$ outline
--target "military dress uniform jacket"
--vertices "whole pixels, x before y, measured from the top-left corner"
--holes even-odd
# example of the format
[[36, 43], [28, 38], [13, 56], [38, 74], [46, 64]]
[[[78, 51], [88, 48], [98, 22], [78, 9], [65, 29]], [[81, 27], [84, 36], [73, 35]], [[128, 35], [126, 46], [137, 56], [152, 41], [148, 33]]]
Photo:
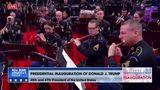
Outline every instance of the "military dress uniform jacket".
[[46, 43], [49, 45], [55, 45], [60, 47], [62, 45], [60, 36], [56, 33], [51, 33], [53, 34], [44, 34], [44, 35], [46, 39]]
[[[154, 67], [155, 65], [155, 58], [151, 47], [143, 40], [141, 41], [140, 41], [132, 47], [131, 48], [129, 51], [127, 56], [122, 56], [121, 58], [121, 62], [122, 66], [129, 67]], [[111, 55], [111, 57], [109, 57], [109, 66], [113, 67], [114, 66], [119, 66], [121, 65], [116, 65], [114, 61], [114, 59]]]
[[64, 21], [58, 22], [60, 23], [55, 22], [55, 25], [56, 33], [58, 33], [63, 40], [67, 40], [68, 41], [71, 39], [72, 35], [71, 26], [67, 23], [69, 22], [67, 22], [63, 20]]
[[9, 30], [8, 31], [7, 33], [6, 31], [4, 35], [3, 33], [0, 37], [0, 41], [4, 41], [8, 43], [21, 43], [22, 41], [23, 34], [22, 29], [22, 22], [18, 21], [18, 19], [16, 19], [16, 20], [13, 25], [12, 25], [8, 23], [7, 23], [5, 27]]
[[[112, 67], [118, 66], [127, 67], [152, 67], [153, 79], [152, 79], [153, 81], [151, 82], [154, 82], [155, 76], [155, 58], [151, 47], [143, 40], [140, 41], [132, 47], [131, 47], [130, 51], [129, 51], [127, 56], [122, 56], [121, 59], [121, 65], [116, 65], [113, 57], [112, 56], [108, 58], [109, 62], [109, 66]], [[142, 83], [144, 84], [140, 83], [131, 83], [129, 84], [123, 84], [123, 90], [140, 90], [138, 89], [143, 90], [153, 90], [154, 86], [153, 87], [153, 83], [146, 83], [148, 84], [144, 83], [146, 84]]]
[[106, 47], [106, 43], [107, 45], [105, 38], [100, 34], [97, 35], [97, 36], [89, 38], [89, 39], [83, 42], [82, 42], [80, 46], [78, 46], [78, 50], [82, 53], [87, 56], [86, 65], [88, 67], [104, 67], [105, 63], [104, 65], [104, 58], [106, 54], [107, 49]]
[[100, 23], [100, 31], [105, 38], [107, 38], [107, 35], [108, 37], [111, 32], [110, 30], [111, 26], [110, 28], [110, 23], [108, 21], [104, 20], [103, 19]]

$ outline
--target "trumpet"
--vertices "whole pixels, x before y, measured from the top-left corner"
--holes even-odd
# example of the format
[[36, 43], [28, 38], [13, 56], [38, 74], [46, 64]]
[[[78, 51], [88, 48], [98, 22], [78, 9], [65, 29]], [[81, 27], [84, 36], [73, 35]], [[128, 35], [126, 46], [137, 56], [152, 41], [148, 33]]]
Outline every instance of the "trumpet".
[[118, 17], [117, 21], [116, 19], [116, 24], [119, 24], [124, 21], [124, 16], [120, 16], [122, 17]]

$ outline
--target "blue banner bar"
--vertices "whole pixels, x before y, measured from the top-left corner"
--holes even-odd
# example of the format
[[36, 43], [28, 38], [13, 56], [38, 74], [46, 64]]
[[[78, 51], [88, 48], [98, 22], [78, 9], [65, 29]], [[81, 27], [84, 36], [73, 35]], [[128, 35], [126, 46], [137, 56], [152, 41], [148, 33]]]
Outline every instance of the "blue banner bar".
[[114, 67], [116, 68], [111, 67], [113, 68], [103, 67], [92, 67], [78, 68], [66, 68], [60, 67], [56, 68], [50, 67], [44, 67], [46, 68], [42, 67], [30, 67], [29, 70], [122, 70], [122, 68], [118, 68]]

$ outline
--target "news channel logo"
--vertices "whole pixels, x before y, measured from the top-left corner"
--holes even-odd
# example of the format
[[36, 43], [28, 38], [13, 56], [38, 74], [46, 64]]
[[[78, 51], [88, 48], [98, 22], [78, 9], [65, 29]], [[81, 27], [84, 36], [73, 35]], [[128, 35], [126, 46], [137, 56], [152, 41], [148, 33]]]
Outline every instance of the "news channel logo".
[[28, 68], [9, 68], [8, 71], [8, 82], [11, 83], [15, 83], [28, 82]]

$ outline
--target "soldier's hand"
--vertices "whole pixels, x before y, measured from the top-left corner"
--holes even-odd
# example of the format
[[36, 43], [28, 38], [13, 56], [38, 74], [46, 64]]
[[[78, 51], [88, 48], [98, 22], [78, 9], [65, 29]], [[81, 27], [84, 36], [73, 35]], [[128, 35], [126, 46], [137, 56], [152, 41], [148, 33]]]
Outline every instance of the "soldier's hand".
[[79, 46], [81, 43], [79, 39], [80, 38], [76, 38], [75, 40], [74, 38], [74, 43], [77, 45], [75, 46]]
[[8, 28], [5, 27], [4, 29], [6, 33], [7, 32], [8, 33], [9, 32]]
[[39, 22], [41, 23], [45, 23], [47, 20], [44, 18], [40, 18]]
[[109, 48], [108, 53], [108, 58], [110, 56], [114, 56], [116, 51], [116, 44], [114, 43], [112, 43]]
[[38, 33], [35, 37], [37, 41], [41, 41], [39, 34]]
[[7, 23], [10, 23], [10, 25], [13, 21], [13, 16], [8, 16], [7, 19]]
[[121, 57], [123, 55], [121, 49], [118, 47], [116, 47], [116, 51], [115, 54]]
[[37, 34], [36, 37], [37, 41], [40, 42], [46, 42], [46, 40], [43, 35], [39, 34]]
[[114, 16], [116, 14], [114, 12], [110, 15]]
[[4, 28], [0, 30], [0, 35], [4, 34], [9, 32], [7, 28], [5, 26]]
[[0, 35], [5, 34], [5, 33], [4, 29], [1, 29], [0, 34]]
[[39, 36], [42, 41], [45, 42], [47, 41], [43, 33], [40, 33]]
[[125, 20], [122, 18], [119, 19], [120, 22], [124, 22]]

